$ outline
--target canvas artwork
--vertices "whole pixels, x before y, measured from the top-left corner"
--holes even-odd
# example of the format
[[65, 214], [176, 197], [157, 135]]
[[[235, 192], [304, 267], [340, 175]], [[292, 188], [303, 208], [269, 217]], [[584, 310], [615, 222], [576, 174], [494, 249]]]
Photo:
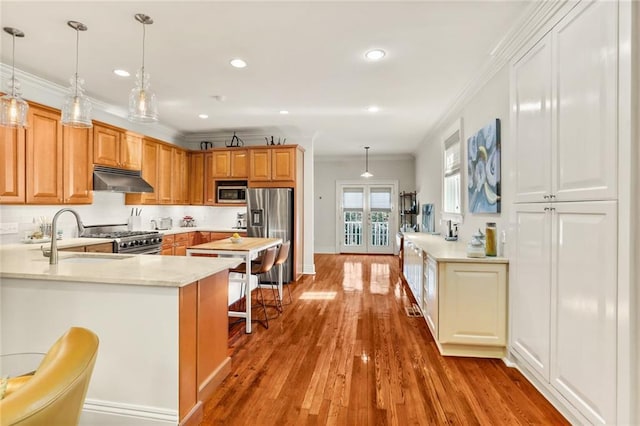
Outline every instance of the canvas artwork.
[[469, 208], [471, 213], [500, 213], [500, 119], [495, 119], [489, 124], [467, 139], [468, 183]]

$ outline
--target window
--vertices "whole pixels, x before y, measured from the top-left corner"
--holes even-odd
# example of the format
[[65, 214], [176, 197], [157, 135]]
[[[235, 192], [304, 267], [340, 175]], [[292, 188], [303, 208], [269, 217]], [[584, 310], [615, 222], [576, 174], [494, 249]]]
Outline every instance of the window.
[[459, 122], [448, 132], [444, 144], [443, 185], [443, 218], [449, 220], [462, 221], [462, 216], [461, 189], [462, 185], [461, 162], [461, 127]]

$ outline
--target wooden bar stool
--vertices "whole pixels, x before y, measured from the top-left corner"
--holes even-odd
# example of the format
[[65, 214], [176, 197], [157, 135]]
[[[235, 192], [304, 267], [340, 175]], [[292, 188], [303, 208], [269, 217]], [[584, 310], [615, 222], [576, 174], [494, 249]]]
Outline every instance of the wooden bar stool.
[[[261, 305], [263, 309], [265, 317], [265, 328], [269, 328], [268, 321], [268, 317], [260, 280], [260, 274], [270, 271], [274, 264], [276, 257], [277, 247], [273, 247], [266, 249], [262, 256], [260, 262], [252, 262], [251, 267], [251, 275], [257, 276], [258, 283], [258, 287], [260, 293]], [[244, 262], [228, 271], [241, 274], [246, 274], [246, 265]], [[248, 303], [251, 303], [251, 284], [249, 279], [249, 288], [248, 295], [245, 289], [245, 300], [248, 297]]]

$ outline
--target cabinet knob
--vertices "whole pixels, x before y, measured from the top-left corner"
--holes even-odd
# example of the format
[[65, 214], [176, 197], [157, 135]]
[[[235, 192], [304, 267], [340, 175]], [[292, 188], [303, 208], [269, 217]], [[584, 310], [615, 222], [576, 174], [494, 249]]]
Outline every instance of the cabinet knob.
[[542, 197], [546, 200], [550, 198], [550, 196], [549, 195], [545, 195]]

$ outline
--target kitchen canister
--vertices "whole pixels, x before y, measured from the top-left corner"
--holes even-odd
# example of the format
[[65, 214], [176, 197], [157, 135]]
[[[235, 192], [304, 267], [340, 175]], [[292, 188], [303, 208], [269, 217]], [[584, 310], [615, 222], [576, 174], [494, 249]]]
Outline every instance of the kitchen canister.
[[486, 225], [485, 240], [485, 250], [486, 256], [497, 256], [497, 235], [496, 223], [492, 222], [488, 222]]

